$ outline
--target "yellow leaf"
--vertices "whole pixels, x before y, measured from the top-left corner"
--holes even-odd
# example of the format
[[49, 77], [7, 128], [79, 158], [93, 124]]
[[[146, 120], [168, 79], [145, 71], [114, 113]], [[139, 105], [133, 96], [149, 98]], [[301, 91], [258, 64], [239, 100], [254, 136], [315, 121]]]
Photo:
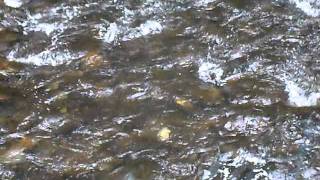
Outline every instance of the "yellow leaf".
[[87, 66], [96, 67], [100, 66], [103, 62], [103, 56], [97, 52], [95, 51], [90, 51], [92, 52], [88, 52], [87, 55], [82, 58], [82, 62]]
[[179, 98], [177, 98], [175, 102], [176, 102], [176, 104], [184, 108], [191, 109], [193, 106], [191, 102], [185, 99]]
[[169, 139], [171, 131], [169, 128], [165, 127], [163, 128], [158, 132], [158, 136], [161, 141], [165, 141]]
[[60, 109], [60, 112], [63, 113], [67, 113], [67, 107], [64, 107]]

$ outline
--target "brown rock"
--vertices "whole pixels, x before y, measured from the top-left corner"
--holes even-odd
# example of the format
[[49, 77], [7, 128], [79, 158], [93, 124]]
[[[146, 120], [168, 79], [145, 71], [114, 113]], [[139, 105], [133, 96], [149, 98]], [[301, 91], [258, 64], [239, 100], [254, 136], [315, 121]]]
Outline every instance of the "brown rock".
[[0, 43], [8, 43], [16, 41], [18, 38], [18, 33], [10, 30], [9, 29], [5, 29], [4, 28], [0, 29]]

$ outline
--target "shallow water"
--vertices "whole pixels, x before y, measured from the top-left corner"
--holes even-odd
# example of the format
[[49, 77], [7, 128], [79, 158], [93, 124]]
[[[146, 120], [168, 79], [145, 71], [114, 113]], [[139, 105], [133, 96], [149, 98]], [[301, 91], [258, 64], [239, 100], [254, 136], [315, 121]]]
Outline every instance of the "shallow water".
[[320, 179], [320, 78], [320, 3], [316, 0], [204, 0], [196, 1], [186, 0], [174, 1], [132, 0], [127, 1], [77, 0], [60, 1], [56, 0], [5, 0], [0, 2], [0, 147], [0, 179], [198, 179]]

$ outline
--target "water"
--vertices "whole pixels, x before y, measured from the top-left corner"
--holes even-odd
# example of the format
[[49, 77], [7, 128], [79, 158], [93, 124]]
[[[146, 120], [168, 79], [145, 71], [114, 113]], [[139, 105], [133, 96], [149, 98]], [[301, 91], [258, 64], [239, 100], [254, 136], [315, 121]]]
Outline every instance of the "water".
[[320, 3], [315, 0], [242, 0], [160, 1], [148, 0], [112, 1], [90, 0], [72, 1], [5, 0], [0, 2], [0, 81], [0, 179], [198, 179], [320, 179], [320, 173], [320, 120], [319, 104], [320, 40]]

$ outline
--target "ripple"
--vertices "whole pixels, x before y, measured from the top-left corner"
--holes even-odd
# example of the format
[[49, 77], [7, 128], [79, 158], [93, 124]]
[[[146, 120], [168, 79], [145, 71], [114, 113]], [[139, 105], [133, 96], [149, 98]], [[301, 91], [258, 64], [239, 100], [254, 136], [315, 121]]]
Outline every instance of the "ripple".
[[[319, 3], [314, 0], [266, 1], [244, 0], [158, 1], [154, 0], [138, 1], [69, 0], [49, 2], [26, 1], [18, 8], [10, 8], [6, 0], [0, 13], [4, 20], [0, 24], [4, 38], [0, 43], [0, 129], [1, 136], [0, 161], [12, 160], [13, 164], [0, 165], [0, 178], [5, 179], [26, 177], [33, 179], [44, 177], [78, 179], [197, 179], [277, 179], [318, 178], [320, 129], [319, 122], [319, 40]], [[22, 137], [30, 137], [32, 146], [25, 147], [17, 145]]]

